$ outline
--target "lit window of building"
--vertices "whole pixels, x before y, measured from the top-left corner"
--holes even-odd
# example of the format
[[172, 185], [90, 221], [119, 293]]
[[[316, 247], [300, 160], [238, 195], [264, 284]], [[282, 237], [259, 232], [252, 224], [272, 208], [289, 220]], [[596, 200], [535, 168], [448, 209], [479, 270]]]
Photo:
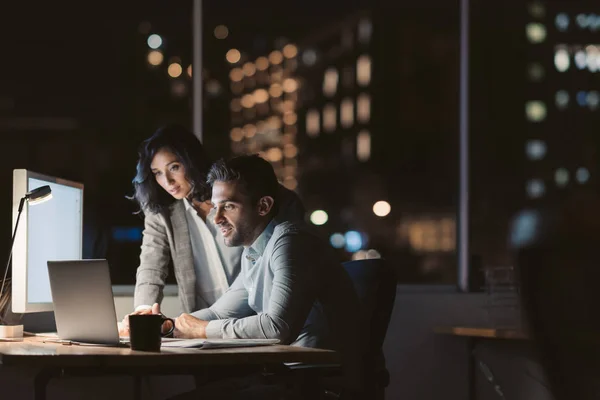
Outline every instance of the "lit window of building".
[[240, 61], [241, 57], [241, 53], [236, 49], [230, 49], [226, 54], [226, 59], [229, 63], [234, 64]]
[[306, 132], [309, 137], [315, 137], [319, 135], [320, 127], [320, 118], [319, 111], [314, 109], [308, 111], [306, 115]]
[[557, 71], [561, 72], [565, 72], [569, 69], [570, 63], [570, 56], [567, 48], [563, 46], [559, 46], [555, 51], [554, 58], [554, 63]]
[[336, 107], [333, 103], [328, 103], [323, 109], [323, 130], [327, 132], [331, 132], [335, 131], [337, 124], [337, 112]]
[[323, 84], [323, 94], [326, 96], [331, 97], [335, 95], [337, 88], [339, 77], [337, 70], [332, 67], [326, 70], [324, 75]]
[[250, 62], [248, 62], [244, 64], [242, 68], [244, 75], [250, 77], [254, 75], [256, 71], [256, 67], [254, 63]]
[[555, 172], [554, 179], [555, 177], [555, 182], [558, 187], [563, 188], [568, 184], [569, 180], [569, 173], [567, 169], [565, 168], [558, 168]]
[[371, 99], [369, 94], [363, 93], [358, 96], [357, 101], [357, 118], [358, 122], [364, 124], [370, 122], [371, 112]]
[[528, 40], [532, 43], [540, 43], [544, 41], [546, 37], [546, 29], [544, 25], [540, 23], [529, 23], [526, 27], [526, 32]]
[[546, 154], [547, 149], [545, 141], [535, 139], [537, 140], [529, 140], [526, 144], [526, 153], [528, 158], [533, 161], [543, 159]]
[[528, 120], [534, 122], [539, 122], [545, 119], [546, 115], [546, 108], [545, 104], [541, 101], [530, 101], [526, 103], [526, 115]]
[[368, 161], [371, 156], [371, 136], [369, 132], [364, 130], [357, 135], [356, 144], [356, 155], [358, 160], [362, 162]]
[[344, 128], [348, 128], [352, 126], [354, 122], [354, 101], [350, 98], [346, 98], [342, 100], [340, 107], [340, 125]]
[[357, 60], [357, 69], [356, 67], [357, 75], [357, 84], [360, 86], [366, 86], [370, 84], [371, 78], [371, 58], [367, 55], [361, 55]]
[[283, 55], [280, 51], [276, 50], [272, 52], [269, 55], [268, 59], [271, 64], [276, 65], [281, 64], [281, 63], [283, 60]]
[[239, 82], [243, 79], [244, 75], [243, 70], [239, 68], [234, 68], [230, 71], [229, 76], [231, 81], [235, 82]]
[[570, 97], [567, 91], [563, 90], [560, 90], [556, 92], [555, 97], [555, 104], [558, 110], [563, 110], [568, 107], [569, 103]]

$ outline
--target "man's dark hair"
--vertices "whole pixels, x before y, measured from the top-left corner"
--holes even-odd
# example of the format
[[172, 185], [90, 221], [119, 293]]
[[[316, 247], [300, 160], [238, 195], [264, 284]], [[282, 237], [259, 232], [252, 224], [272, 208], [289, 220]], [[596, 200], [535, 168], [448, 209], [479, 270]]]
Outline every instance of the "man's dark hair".
[[[279, 185], [275, 173], [271, 164], [256, 154], [235, 157], [227, 161], [222, 159], [214, 163], [210, 169], [207, 180], [211, 187], [218, 181], [223, 182], [235, 182], [243, 193], [249, 197], [252, 204], [256, 204], [263, 196], [271, 196], [275, 201], [275, 205], [277, 205], [277, 199], [276, 197]], [[274, 205], [273, 210], [277, 210]]]
[[206, 182], [206, 175], [211, 164], [211, 160], [207, 156], [201, 143], [192, 132], [179, 125], [174, 124], [161, 127], [149, 138], [143, 141], [139, 148], [139, 157], [136, 169], [137, 173], [132, 182], [134, 187], [134, 194], [132, 198], [138, 202], [142, 211], [149, 211], [153, 213], [164, 212], [176, 200], [158, 184], [151, 170], [151, 164], [154, 157], [162, 148], [172, 152], [184, 167], [186, 172], [186, 178], [190, 183], [192, 187], [191, 197], [200, 201], [210, 200], [211, 188]]

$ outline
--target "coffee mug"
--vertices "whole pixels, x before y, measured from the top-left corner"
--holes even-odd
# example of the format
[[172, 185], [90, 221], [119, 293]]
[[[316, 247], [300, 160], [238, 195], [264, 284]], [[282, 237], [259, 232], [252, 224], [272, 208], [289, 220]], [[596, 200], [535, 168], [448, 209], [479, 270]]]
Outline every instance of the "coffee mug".
[[[161, 341], [161, 337], [169, 335], [173, 332], [175, 325], [175, 321], [161, 314], [143, 314], [139, 315], [130, 315], [129, 317], [130, 345], [132, 350], [149, 351], [160, 351]], [[167, 332], [163, 333], [161, 328], [164, 322], [171, 321], [172, 325], [171, 329]]]

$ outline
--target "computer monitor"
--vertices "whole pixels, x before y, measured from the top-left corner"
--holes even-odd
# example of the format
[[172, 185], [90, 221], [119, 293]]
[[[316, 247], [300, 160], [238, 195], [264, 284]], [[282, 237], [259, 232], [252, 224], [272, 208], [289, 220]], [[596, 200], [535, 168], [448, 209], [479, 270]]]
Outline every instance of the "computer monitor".
[[40, 186], [50, 185], [53, 199], [33, 206], [25, 202], [15, 239], [12, 255], [12, 312], [17, 313], [52, 311], [53, 305], [46, 261], [73, 260], [82, 258], [83, 214], [83, 184], [37, 173], [24, 169], [14, 169], [13, 174], [13, 230], [15, 226], [20, 200], [28, 192]]

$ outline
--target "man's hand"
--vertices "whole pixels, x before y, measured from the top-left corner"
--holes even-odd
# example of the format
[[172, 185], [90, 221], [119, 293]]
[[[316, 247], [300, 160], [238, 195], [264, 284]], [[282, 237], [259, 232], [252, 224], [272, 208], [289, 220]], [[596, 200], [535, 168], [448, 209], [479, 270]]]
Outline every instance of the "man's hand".
[[175, 329], [173, 333], [174, 337], [183, 338], [206, 338], [206, 326], [208, 325], [208, 321], [201, 320], [192, 316], [192, 315], [183, 313], [175, 320]]
[[[133, 312], [125, 316], [119, 327], [119, 337], [129, 337], [129, 316], [132, 315], [155, 314], [160, 314], [160, 306], [158, 303], [154, 303], [151, 308], [144, 308]], [[166, 322], [169, 326], [166, 330], [170, 329], [170, 322]], [[167, 328], [166, 326], [163, 328]]]

